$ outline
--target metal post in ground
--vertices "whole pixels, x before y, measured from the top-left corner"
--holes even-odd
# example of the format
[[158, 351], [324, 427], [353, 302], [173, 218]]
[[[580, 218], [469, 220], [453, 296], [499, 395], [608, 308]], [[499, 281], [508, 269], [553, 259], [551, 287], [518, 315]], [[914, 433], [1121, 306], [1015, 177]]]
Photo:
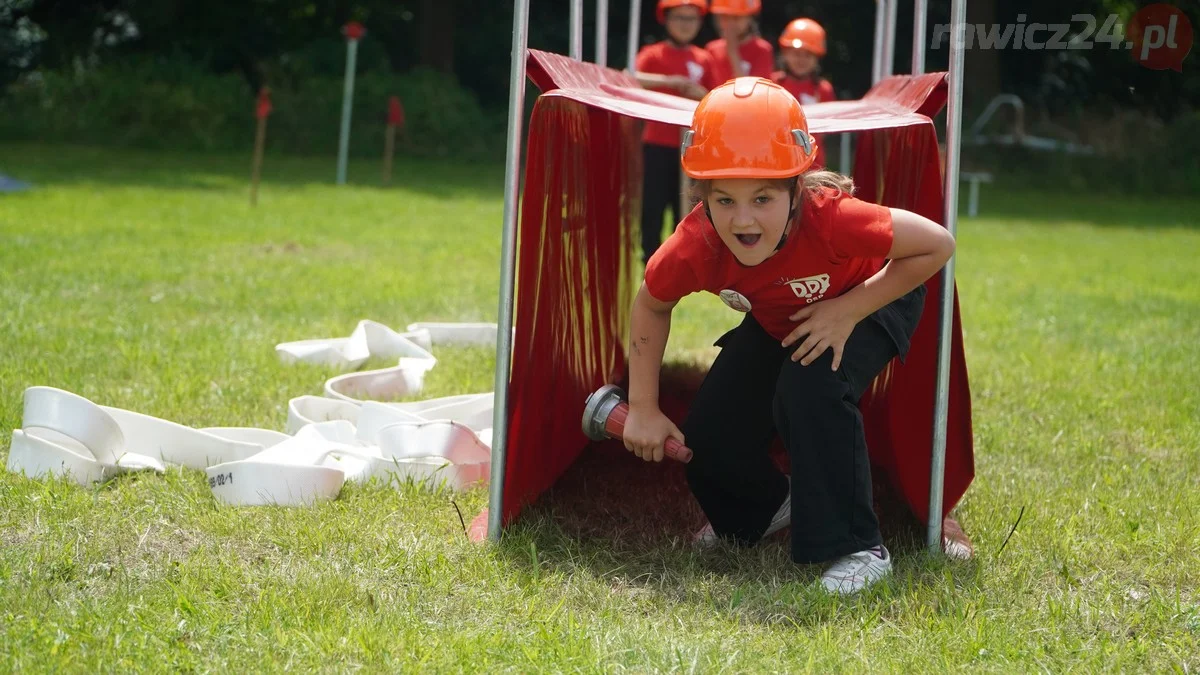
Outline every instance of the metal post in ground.
[[344, 81], [343, 101], [336, 174], [336, 183], [340, 185], [345, 184], [346, 180], [348, 150], [355, 78], [357, 49], [359, 40], [365, 35], [365, 28], [358, 22], [349, 22], [343, 28], [343, 33], [347, 39], [347, 57]]
[[[954, 306], [955, 256], [951, 256], [942, 273], [938, 338], [938, 352], [933, 437], [931, 456], [929, 507], [927, 527], [927, 546], [932, 550], [942, 551], [943, 498], [949, 398], [949, 386]], [[944, 222], [950, 233], [956, 236], [961, 135], [966, 0], [953, 0], [951, 12], [952, 39], [950, 44], [949, 79], [946, 125], [946, 167], [944, 177]]]
[[529, 7], [529, 0], [515, 0], [512, 38], [505, 183], [501, 254], [501, 286], [499, 295], [496, 370], [494, 385], [493, 433], [489, 493], [488, 539], [498, 541], [502, 532], [503, 494], [508, 434], [508, 392], [511, 363], [513, 312], [514, 304], [516, 231], [525, 84]]

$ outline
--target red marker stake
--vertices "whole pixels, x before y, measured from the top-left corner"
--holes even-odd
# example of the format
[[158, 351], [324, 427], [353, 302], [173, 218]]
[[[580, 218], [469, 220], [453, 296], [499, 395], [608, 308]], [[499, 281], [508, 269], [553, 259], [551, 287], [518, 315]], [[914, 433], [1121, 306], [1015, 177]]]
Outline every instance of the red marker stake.
[[250, 206], [256, 206], [261, 173], [261, 168], [263, 159], [267, 119], [272, 110], [272, 106], [268, 87], [263, 87], [260, 91], [256, 104], [256, 111], [257, 125], [252, 164], [252, 181], [250, 195]]
[[403, 107], [398, 97], [392, 96], [389, 100], [389, 108], [385, 139], [383, 182], [384, 186], [390, 184], [392, 172], [395, 139], [397, 128], [402, 128], [404, 121]]

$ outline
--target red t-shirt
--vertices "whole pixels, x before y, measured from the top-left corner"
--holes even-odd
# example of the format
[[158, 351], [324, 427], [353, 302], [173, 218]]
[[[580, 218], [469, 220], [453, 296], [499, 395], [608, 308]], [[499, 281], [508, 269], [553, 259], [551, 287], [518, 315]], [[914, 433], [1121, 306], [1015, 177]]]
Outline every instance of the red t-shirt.
[[[676, 76], [686, 76], [692, 81], [710, 89], [719, 84], [712, 79], [712, 58], [706, 51], [696, 46], [677, 47], [667, 40], [641, 48], [636, 59], [636, 70], [640, 72]], [[671, 125], [654, 122], [646, 122], [643, 137], [644, 142], [660, 146], [679, 147], [682, 128]], [[679, 91], [672, 88], [655, 88], [651, 90], [678, 95]]]
[[[776, 71], [770, 79], [781, 85], [803, 105], [837, 100], [831, 82], [822, 78], [814, 82], [812, 77], [796, 78], [783, 71]], [[820, 135], [816, 135], [817, 145], [817, 154], [812, 165], [814, 169], [826, 166], [823, 140]]]
[[[741, 44], [738, 51], [741, 59], [748, 67], [747, 75], [766, 78], [770, 78], [775, 66], [774, 55], [774, 50], [771, 44], [760, 37], [755, 37]], [[705, 48], [713, 58], [713, 77], [717, 84], [722, 84], [734, 77], [733, 70], [728, 58], [725, 39], [717, 39], [708, 43]]]
[[788, 318], [804, 306], [820, 300], [836, 297], [867, 280], [882, 268], [894, 240], [890, 209], [827, 189], [805, 197], [800, 218], [781, 250], [758, 266], [742, 266], [720, 238], [700, 203], [652, 256], [645, 271], [645, 284], [650, 295], [663, 302], [673, 302], [693, 292], [706, 291], [717, 295], [734, 310], [749, 311], [768, 333], [781, 341], [798, 323]]
[[782, 86], [790, 93], [803, 105], [837, 100], [831, 82], [819, 77], [815, 83], [811, 77], [796, 78], [783, 71], [776, 71], [771, 75], [771, 79]]

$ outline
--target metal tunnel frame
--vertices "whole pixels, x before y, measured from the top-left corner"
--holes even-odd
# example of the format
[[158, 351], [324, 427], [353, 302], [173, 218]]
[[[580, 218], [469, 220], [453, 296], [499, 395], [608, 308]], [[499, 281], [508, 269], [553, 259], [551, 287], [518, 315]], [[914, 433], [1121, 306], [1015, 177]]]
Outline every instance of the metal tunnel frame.
[[[517, 212], [525, 96], [526, 62], [530, 0], [514, 0], [501, 256], [492, 450], [488, 520], [488, 539], [498, 541], [502, 532], [503, 494], [508, 438], [508, 390], [512, 353]], [[948, 410], [955, 265], [956, 255], [944, 266], [939, 309], [938, 352], [928, 520], [926, 543], [931, 550], [942, 551], [942, 513]], [[951, 21], [953, 38], [950, 44], [946, 130], [946, 163], [944, 177], [944, 223], [952, 235], [956, 235], [960, 160], [966, 0], [952, 0]], [[876, 0], [877, 4], [872, 69], [873, 83], [893, 74], [894, 64], [897, 0]], [[924, 73], [927, 0], [914, 0], [912, 74]], [[570, 0], [570, 58], [583, 60], [583, 0]], [[632, 0], [628, 30], [627, 67], [633, 71], [638, 44], [641, 0]], [[608, 24], [608, 0], [598, 0], [596, 62], [604, 66], [607, 59], [606, 31]]]

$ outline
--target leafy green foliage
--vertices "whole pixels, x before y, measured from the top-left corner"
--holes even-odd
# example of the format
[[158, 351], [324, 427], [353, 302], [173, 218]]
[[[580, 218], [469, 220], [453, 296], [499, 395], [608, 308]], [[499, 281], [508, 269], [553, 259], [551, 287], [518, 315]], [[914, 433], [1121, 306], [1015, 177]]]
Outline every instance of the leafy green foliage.
[[[13, 87], [0, 101], [0, 138], [15, 140], [38, 138], [103, 145], [201, 150], [250, 151], [254, 136], [254, 97], [237, 75], [216, 76], [193, 63], [172, 59], [127, 59], [103, 69], [91, 70], [75, 75], [49, 71]], [[356, 79], [350, 151], [361, 157], [382, 155], [388, 98], [400, 96], [406, 111], [406, 131], [398, 137], [397, 150], [401, 153], [478, 156], [502, 146], [503, 124], [482, 111], [473, 96], [445, 76], [421, 68], [401, 76], [369, 71]], [[342, 106], [343, 84], [341, 77], [296, 75], [297, 66], [272, 79], [273, 113], [268, 122], [267, 145], [268, 151], [326, 155], [336, 153]]]

